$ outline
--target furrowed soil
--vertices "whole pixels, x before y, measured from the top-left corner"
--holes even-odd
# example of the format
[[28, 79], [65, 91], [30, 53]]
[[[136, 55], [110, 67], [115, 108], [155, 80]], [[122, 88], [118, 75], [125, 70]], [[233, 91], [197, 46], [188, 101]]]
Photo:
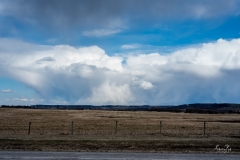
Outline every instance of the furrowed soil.
[[[162, 152], [214, 152], [215, 145], [219, 145], [223, 148], [227, 143], [231, 148], [231, 153], [240, 153], [240, 116], [236, 114], [194, 114], [180, 113], [158, 112], [136, 111], [114, 111], [92, 110], [66, 110], [20, 109], [0, 108], [0, 150], [28, 150], [51, 151], [129, 151]], [[205, 123], [205, 132], [204, 129], [204, 121]]]

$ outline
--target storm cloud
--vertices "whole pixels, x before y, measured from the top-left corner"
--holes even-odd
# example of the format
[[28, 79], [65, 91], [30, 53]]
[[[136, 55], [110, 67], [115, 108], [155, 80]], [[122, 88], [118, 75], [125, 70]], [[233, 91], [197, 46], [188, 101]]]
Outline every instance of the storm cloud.
[[200, 1], [184, 0], [184, 4], [182, 0], [148, 0], [150, 1], [142, 0], [73, 0], [69, 1], [65, 0], [21, 0], [15, 1], [1, 0], [0, 15], [9, 16], [17, 19], [22, 22], [44, 29], [45, 28], [52, 28], [52, 31], [64, 31], [78, 28], [82, 30], [107, 29], [120, 29], [130, 27], [148, 22], [153, 25], [159, 24], [170, 21], [183, 21], [189, 19], [206, 19], [218, 17], [223, 17], [231, 15], [239, 15], [240, 11], [238, 10], [240, 3], [238, 0], [204, 0]]
[[[4, 53], [0, 47], [0, 76], [3, 74], [8, 77], [21, 82], [38, 93], [44, 99], [49, 102], [55, 99], [59, 99], [66, 104], [93, 104], [97, 105], [106, 104], [148, 104], [152, 105], [167, 104], [175, 104], [201, 102], [224, 102], [239, 103], [240, 87], [239, 81], [240, 77], [240, 39], [233, 39], [229, 41], [221, 39], [215, 42], [202, 44], [197, 46], [180, 49], [168, 54], [153, 53], [147, 54], [136, 54], [123, 57], [115, 55], [111, 56], [107, 55], [105, 51], [97, 46], [81, 47], [75, 47], [67, 45], [43, 46], [10, 39], [0, 39], [0, 42], [5, 42]], [[20, 45], [14, 52], [11, 47], [12, 41]], [[34, 52], [30, 49], [20, 46], [29, 46], [34, 47]], [[21, 50], [22, 54], [18, 54], [16, 50]], [[35, 63], [39, 61], [40, 59], [42, 63]]]

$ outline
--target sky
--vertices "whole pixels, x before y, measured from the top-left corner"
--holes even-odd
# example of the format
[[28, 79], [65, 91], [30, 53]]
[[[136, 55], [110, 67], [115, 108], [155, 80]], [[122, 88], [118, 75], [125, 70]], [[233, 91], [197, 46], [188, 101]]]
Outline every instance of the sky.
[[240, 0], [234, 0], [142, 0], [14, 0], [0, 0], [0, 105], [33, 105], [37, 104], [70, 105], [173, 105], [195, 103], [240, 103]]

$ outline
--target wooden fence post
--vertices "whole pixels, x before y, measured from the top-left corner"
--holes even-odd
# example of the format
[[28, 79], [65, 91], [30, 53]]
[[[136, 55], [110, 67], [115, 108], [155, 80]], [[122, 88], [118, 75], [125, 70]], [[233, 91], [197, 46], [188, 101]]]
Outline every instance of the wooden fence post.
[[162, 132], [162, 121], [160, 121], [160, 135]]
[[206, 121], [204, 121], [204, 136], [206, 132], [205, 133], [206, 127]]
[[117, 134], [118, 126], [118, 121], [116, 121], [115, 132], [115, 134]]
[[31, 121], [29, 122], [28, 131], [28, 135], [30, 135], [31, 125]]
[[73, 131], [74, 123], [72, 120], [71, 129], [71, 135], [73, 135]]

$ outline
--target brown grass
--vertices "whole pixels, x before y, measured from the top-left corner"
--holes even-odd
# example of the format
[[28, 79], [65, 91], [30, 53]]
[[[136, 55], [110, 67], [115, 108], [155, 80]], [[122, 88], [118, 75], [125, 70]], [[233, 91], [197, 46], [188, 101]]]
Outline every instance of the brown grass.
[[[193, 145], [197, 146], [200, 144], [207, 146], [215, 147], [216, 144], [225, 144], [227, 143], [238, 146], [240, 139], [240, 116], [236, 114], [198, 114], [176, 113], [161, 112], [131, 111], [110, 111], [88, 110], [49, 110], [27, 109], [12, 109], [0, 108], [0, 139], [7, 139], [36, 140], [40, 141], [47, 140], [80, 141], [88, 140], [92, 142], [109, 141], [117, 141], [126, 143], [130, 141], [149, 141], [145, 143], [147, 144], [153, 141], [159, 144], [171, 143], [172, 146], [181, 144], [186, 145]], [[203, 135], [203, 122], [206, 121], [206, 135]], [[28, 125], [31, 120], [31, 132], [28, 136]], [[74, 122], [73, 134], [72, 136], [71, 127], [72, 121]], [[162, 131], [160, 135], [160, 121], [162, 121]], [[118, 127], [116, 132], [116, 121], [118, 121]]]

